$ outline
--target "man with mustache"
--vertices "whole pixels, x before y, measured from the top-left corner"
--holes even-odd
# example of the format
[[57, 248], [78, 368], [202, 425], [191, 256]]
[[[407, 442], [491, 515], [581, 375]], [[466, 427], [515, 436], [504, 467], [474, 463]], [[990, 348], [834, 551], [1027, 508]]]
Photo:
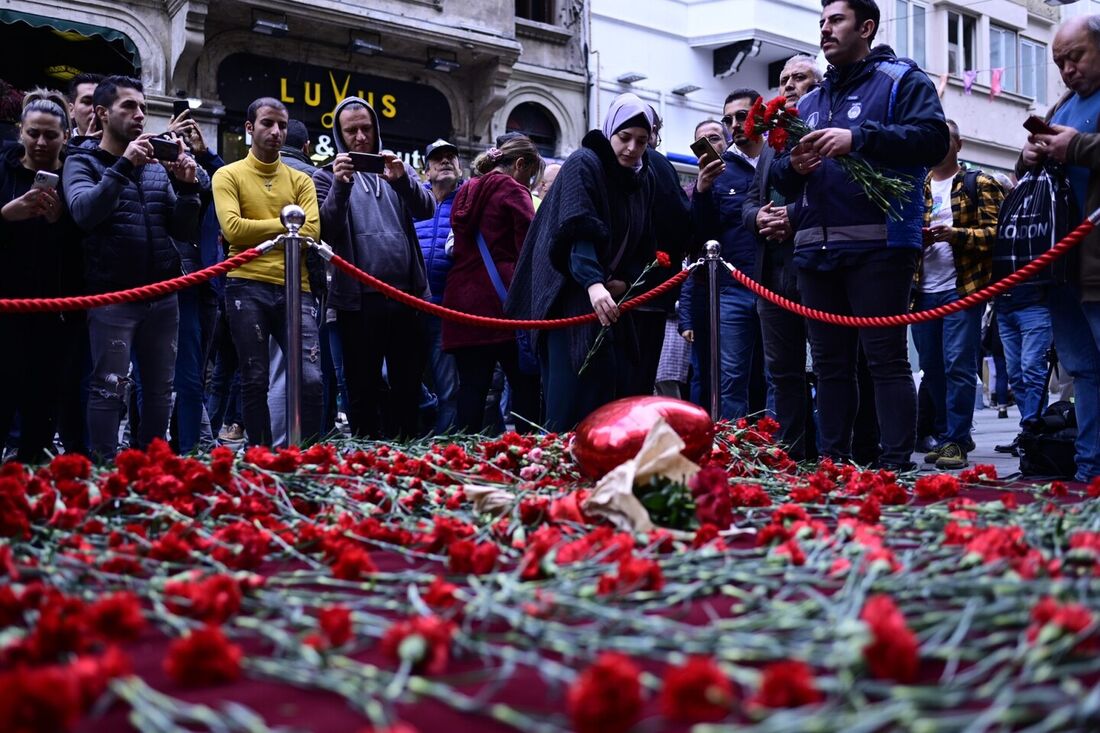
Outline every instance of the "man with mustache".
[[[935, 86], [912, 61], [897, 58], [889, 47], [870, 48], [879, 26], [880, 12], [874, 0], [822, 0], [821, 46], [830, 67], [821, 85], [798, 100], [799, 113], [813, 131], [773, 163], [771, 175], [784, 198], [804, 202], [794, 223], [794, 263], [798, 268], [798, 288], [804, 305], [829, 312], [862, 316], [894, 315], [907, 312], [912, 279], [922, 245], [923, 193], [921, 186], [928, 168], [938, 163], [947, 153], [949, 134]], [[838, 460], [851, 460], [853, 427], [858, 396], [856, 373], [857, 342], [862, 345], [872, 377], [883, 452], [876, 465], [897, 471], [914, 469], [916, 395], [908, 355], [905, 327], [853, 329], [810, 320], [808, 330], [818, 387], [820, 442], [823, 454]], [[887, 176], [908, 178], [913, 185], [909, 194], [891, 202], [893, 217], [876, 206], [835, 159], [849, 154], [860, 157]]]

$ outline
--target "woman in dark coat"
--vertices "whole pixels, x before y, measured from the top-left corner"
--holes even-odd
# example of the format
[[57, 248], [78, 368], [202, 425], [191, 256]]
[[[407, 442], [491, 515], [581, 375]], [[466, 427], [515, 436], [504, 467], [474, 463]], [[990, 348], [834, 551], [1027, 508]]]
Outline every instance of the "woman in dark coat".
[[[518, 263], [506, 309], [509, 317], [537, 319], [564, 317], [596, 312], [600, 324], [540, 332], [537, 341], [546, 411], [545, 427], [554, 431], [570, 430], [593, 409], [637, 389], [638, 339], [630, 314], [621, 314], [616, 303], [656, 255], [653, 218], [655, 182], [646, 153], [653, 125], [653, 110], [634, 94], [623, 94], [612, 103], [602, 130], [592, 130], [583, 138], [582, 147], [566, 160], [533, 222]], [[609, 332], [583, 372], [578, 374], [601, 328], [609, 326]]]
[[[494, 275], [504, 293], [509, 290], [518, 258], [534, 214], [529, 185], [544, 164], [533, 143], [526, 136], [516, 136], [478, 157], [473, 164], [479, 175], [458, 190], [451, 212], [451, 224], [454, 234], [453, 264], [447, 276], [442, 305], [463, 312], [500, 318], [503, 314], [503, 303]], [[515, 331], [488, 329], [445, 319], [442, 328], [442, 347], [455, 356], [458, 379], [456, 427], [462, 432], [475, 433], [484, 429], [485, 402], [496, 365], [501, 365], [510, 386], [511, 412], [517, 416], [517, 428], [524, 431], [540, 423], [539, 376], [522, 372]]]

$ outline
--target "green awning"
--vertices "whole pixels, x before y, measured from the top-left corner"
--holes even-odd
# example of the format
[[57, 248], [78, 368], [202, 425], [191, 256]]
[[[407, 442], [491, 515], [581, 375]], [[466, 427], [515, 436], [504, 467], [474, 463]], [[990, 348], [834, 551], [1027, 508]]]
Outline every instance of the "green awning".
[[141, 60], [139, 52], [136, 46], [128, 36], [120, 31], [95, 25], [57, 18], [52, 18], [23, 12], [8, 10], [0, 10], [0, 23], [9, 24], [24, 23], [34, 28], [47, 28], [62, 33], [74, 33], [87, 37], [97, 36], [109, 42], [118, 41], [129, 55], [134, 68], [140, 70], [141, 66]]

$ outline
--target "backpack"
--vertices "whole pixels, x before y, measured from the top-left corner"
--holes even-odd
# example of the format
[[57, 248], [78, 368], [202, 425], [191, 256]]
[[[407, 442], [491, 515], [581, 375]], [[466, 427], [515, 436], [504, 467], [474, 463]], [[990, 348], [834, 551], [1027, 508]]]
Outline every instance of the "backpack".
[[[992, 281], [1001, 280], [1048, 251], [1067, 234], [1076, 223], [1077, 206], [1062, 166], [1051, 161], [1027, 172], [1005, 199], [1000, 209], [992, 256]], [[1069, 273], [1075, 270], [1074, 250], [1034, 276], [1027, 282], [1034, 284], [1069, 281]]]
[[978, 190], [978, 177], [981, 171], [974, 168], [969, 168], [964, 172], [963, 185], [963, 190], [973, 206], [976, 208], [980, 206], [980, 202]]

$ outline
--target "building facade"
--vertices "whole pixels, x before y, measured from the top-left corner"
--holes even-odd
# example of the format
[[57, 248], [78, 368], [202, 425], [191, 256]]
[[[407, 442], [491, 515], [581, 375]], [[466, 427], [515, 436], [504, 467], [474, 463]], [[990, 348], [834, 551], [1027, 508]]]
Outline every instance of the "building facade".
[[146, 129], [161, 131], [170, 115], [173, 98], [188, 97], [207, 138], [228, 159], [240, 158], [247, 146], [242, 125], [248, 102], [263, 95], [283, 100], [293, 117], [307, 123], [318, 159], [332, 155], [332, 109], [348, 95], [364, 96], [378, 111], [383, 144], [419, 168], [423, 147], [440, 136], [457, 144], [468, 159], [491, 145], [495, 137], [510, 129], [528, 131], [548, 156], [562, 157], [572, 151], [584, 133], [586, 109], [586, 20], [583, 1], [542, 3], [486, 0], [471, 3], [458, 0], [276, 0], [262, 5], [234, 0], [166, 0], [36, 2], [11, 0], [0, 13], [0, 41], [26, 44], [29, 52], [48, 43], [51, 50], [24, 56], [5, 53], [0, 78], [18, 89], [40, 84], [63, 88], [75, 72], [131, 73], [142, 78], [153, 119]]

